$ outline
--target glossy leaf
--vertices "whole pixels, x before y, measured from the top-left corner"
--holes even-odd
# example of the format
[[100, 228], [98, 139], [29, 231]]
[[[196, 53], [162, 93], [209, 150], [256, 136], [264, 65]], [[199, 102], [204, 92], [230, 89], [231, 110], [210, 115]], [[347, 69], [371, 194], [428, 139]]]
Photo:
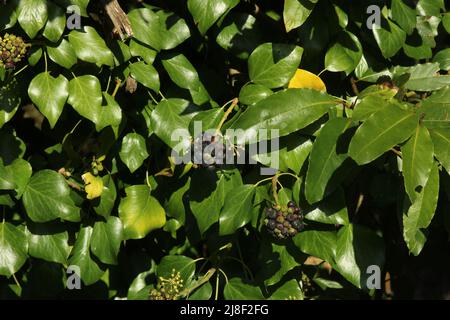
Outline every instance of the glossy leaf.
[[85, 26], [83, 31], [79, 31], [75, 30], [71, 31], [69, 35], [69, 40], [76, 54], [79, 59], [87, 62], [94, 63], [98, 66], [106, 65], [107, 66], [114, 66], [114, 57], [112, 52], [107, 46], [104, 40], [97, 32], [94, 28], [89, 26]]
[[286, 30], [287, 33], [294, 29], [300, 27], [304, 23], [311, 13], [314, 7], [318, 0], [285, 0], [284, 3], [283, 17]]
[[430, 131], [431, 136], [434, 146], [434, 151], [436, 157], [445, 169], [450, 173], [450, 130], [446, 129], [434, 129]]
[[188, 0], [187, 4], [189, 12], [190, 12], [201, 34], [205, 34], [208, 29], [226, 12], [238, 4], [240, 2], [237, 0]]
[[325, 56], [325, 66], [327, 70], [334, 72], [338, 72], [342, 71], [348, 74], [354, 70], [357, 66], [362, 57], [362, 47], [357, 37], [353, 34], [347, 31], [340, 34], [336, 43], [332, 45]]
[[69, 260], [69, 265], [74, 265], [80, 267], [80, 273], [79, 275], [83, 283], [87, 286], [93, 284], [99, 280], [102, 276], [104, 274], [104, 270], [93, 259], [93, 257], [90, 252], [90, 246], [92, 239], [93, 228], [90, 226], [86, 226], [81, 228], [78, 234], [77, 239], [71, 252], [71, 256]]
[[328, 183], [335, 172], [348, 157], [347, 153], [338, 150], [338, 141], [342, 134], [351, 126], [352, 122], [344, 118], [336, 118], [331, 120], [323, 127], [314, 143], [310, 154], [308, 171], [306, 176], [305, 189], [306, 198], [310, 204], [322, 200], [325, 195], [330, 192], [329, 187], [327, 191]]
[[32, 257], [43, 259], [47, 261], [54, 262], [62, 264], [66, 264], [70, 253], [69, 240], [69, 235], [62, 224], [56, 223], [47, 223], [43, 224], [27, 224], [27, 234], [29, 249], [29, 253]]
[[42, 170], [33, 175], [25, 189], [23, 196], [23, 203], [28, 216], [35, 222], [47, 222], [59, 218], [70, 221], [76, 222], [80, 220], [80, 209], [76, 207], [73, 201], [70, 197], [70, 189], [63, 176], [54, 171], [48, 170]]
[[77, 61], [77, 57], [72, 45], [68, 40], [62, 39], [58, 45], [54, 46], [47, 46], [47, 51], [50, 59], [56, 63], [69, 70]]
[[160, 85], [159, 79], [159, 75], [157, 71], [153, 66], [149, 65], [142, 61], [130, 64], [130, 72], [133, 77], [140, 83], [158, 93]]
[[151, 196], [149, 186], [141, 185], [134, 185], [125, 189], [126, 197], [121, 200], [119, 207], [119, 216], [122, 222], [124, 231], [124, 240], [129, 239], [139, 239], [144, 238], [147, 234], [153, 230], [163, 227], [166, 221], [165, 212], [159, 203], [158, 200]]
[[121, 159], [126, 165], [129, 169], [131, 173], [135, 172], [139, 168], [141, 167], [145, 159], [147, 159], [149, 155], [147, 150], [146, 145], [144, 138], [140, 135], [136, 133], [129, 133], [123, 138], [122, 142], [122, 146], [119, 154]]
[[18, 11], [18, 21], [20, 25], [31, 39], [35, 38], [37, 34], [44, 26], [47, 21], [48, 15], [47, 3], [43, 0], [21, 0], [17, 9]]
[[413, 202], [405, 200], [405, 205], [403, 217], [403, 236], [410, 252], [417, 256], [422, 250], [427, 239], [426, 234], [420, 229], [424, 229], [429, 226], [434, 216], [436, 210], [439, 192], [439, 172], [436, 164], [433, 164], [426, 185], [416, 195]]
[[131, 10], [128, 14], [134, 34], [134, 37], [138, 40], [150, 46], [158, 51], [163, 50], [169, 50], [174, 48], [190, 37], [190, 31], [184, 20], [172, 13], [161, 10], [155, 13], [151, 9], [145, 8]]
[[122, 235], [123, 231], [121, 219], [112, 216], [107, 218], [106, 222], [101, 221], [97, 221], [94, 225], [92, 235], [91, 244], [90, 244], [92, 253], [101, 261], [106, 264], [117, 264], [117, 258], [119, 251], [121, 242], [123, 237]]
[[402, 166], [405, 188], [406, 191], [412, 202], [415, 198], [417, 189], [425, 186], [434, 161], [433, 156], [434, 152], [434, 148], [432, 140], [426, 127], [418, 125], [414, 133], [401, 149], [402, 155]]
[[27, 259], [27, 254], [28, 246], [26, 236], [24, 231], [8, 222], [0, 222], [0, 275], [9, 277], [17, 272], [25, 263]]
[[[253, 141], [257, 140], [258, 129], [264, 129], [269, 130], [278, 128], [280, 136], [284, 136], [308, 126], [321, 117], [336, 103], [333, 97], [323, 93], [310, 89], [289, 89], [278, 92], [266, 98], [251, 106], [232, 124], [231, 129], [241, 129], [246, 132], [238, 137], [238, 141], [242, 143], [246, 141]], [[272, 107], [277, 105], [277, 108]]]
[[417, 125], [418, 119], [416, 114], [408, 111], [405, 111], [394, 105], [392, 108], [384, 108], [370, 116], [358, 129], [351, 141], [349, 148], [349, 155], [360, 165], [371, 162], [396, 145], [403, 142], [410, 137]]
[[101, 110], [100, 109], [102, 102], [102, 95], [100, 83], [97, 77], [90, 75], [85, 75], [83, 76], [76, 77], [69, 81], [69, 95], [68, 102], [79, 114], [95, 123], [99, 123]]
[[226, 235], [233, 234], [238, 229], [242, 227], [251, 220], [252, 202], [256, 190], [253, 185], [243, 185], [238, 187], [226, 196], [224, 208], [222, 209], [219, 220], [220, 235]]
[[231, 278], [225, 285], [223, 293], [226, 300], [260, 300], [265, 299], [261, 291], [258, 287], [248, 284], [244, 283], [241, 279], [237, 278]]
[[33, 102], [46, 117], [50, 123], [51, 129], [55, 126], [63, 110], [69, 94], [69, 81], [62, 75], [60, 75], [56, 78], [52, 77], [49, 72], [43, 72], [36, 76], [31, 82], [28, 89], [28, 94]]
[[255, 83], [271, 88], [276, 88], [286, 85], [294, 75], [300, 63], [303, 52], [302, 48], [297, 46], [284, 44], [265, 43], [259, 46], [253, 51], [248, 60], [249, 74], [251, 80]]

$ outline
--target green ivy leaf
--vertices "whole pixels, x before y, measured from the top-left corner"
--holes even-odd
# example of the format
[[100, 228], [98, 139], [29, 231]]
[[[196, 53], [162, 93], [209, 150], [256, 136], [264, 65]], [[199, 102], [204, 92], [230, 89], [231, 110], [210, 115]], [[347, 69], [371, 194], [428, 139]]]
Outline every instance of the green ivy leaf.
[[99, 280], [103, 275], [104, 271], [93, 259], [90, 252], [90, 246], [92, 238], [93, 230], [92, 226], [86, 226], [81, 228], [79, 232], [69, 260], [69, 265], [74, 265], [80, 267], [80, 277], [83, 282], [86, 286], [93, 284]]
[[28, 89], [28, 94], [33, 102], [39, 109], [42, 114], [48, 119], [51, 128], [54, 128], [63, 110], [69, 94], [69, 81], [62, 75], [60, 75], [56, 78], [52, 77], [49, 72], [44, 72], [37, 75], [31, 82]]
[[384, 243], [382, 238], [368, 228], [359, 225], [349, 224], [340, 229], [337, 236], [336, 255], [334, 268], [352, 284], [359, 288], [367, 288], [367, 280], [370, 275], [367, 271], [367, 268], [372, 265], [378, 266], [383, 270], [385, 258]]
[[130, 44], [130, 51], [131, 55], [136, 57], [140, 57], [149, 65], [153, 64], [154, 61], [156, 56], [157, 52], [146, 45], [139, 42], [134, 39], [131, 39]]
[[260, 266], [257, 278], [264, 279], [264, 284], [267, 286], [271, 286], [277, 284], [283, 277], [286, 273], [299, 266], [301, 261], [297, 261], [292, 254], [292, 248], [288, 247], [288, 245], [281, 245], [271, 242], [269, 237], [269, 241], [261, 241], [260, 251], [258, 255], [258, 259]]
[[264, 99], [273, 94], [272, 90], [264, 86], [255, 84], [247, 84], [240, 90], [239, 97], [239, 102], [246, 105], [251, 105], [256, 103]]
[[103, 129], [108, 126], [111, 126], [117, 138], [118, 135], [119, 127], [121, 123], [122, 119], [122, 110], [120, 106], [112, 96], [105, 92], [103, 92], [103, 97], [106, 104], [101, 106], [99, 110], [98, 122], [96, 124], [96, 130], [100, 132]]
[[121, 242], [123, 237], [123, 229], [121, 219], [112, 216], [107, 218], [106, 222], [101, 221], [97, 221], [94, 225], [92, 235], [91, 244], [90, 244], [92, 253], [102, 262], [106, 264], [116, 265]]
[[156, 270], [157, 277], [170, 278], [173, 273], [180, 272], [181, 279], [183, 280], [183, 284], [186, 288], [192, 283], [195, 272], [196, 266], [194, 260], [188, 257], [180, 255], [167, 255], [162, 258]]
[[399, 25], [408, 35], [412, 33], [416, 25], [416, 10], [410, 7], [402, 0], [393, 0], [391, 6], [391, 11], [393, 20], [397, 22]]
[[21, 229], [7, 222], [0, 222], [0, 275], [9, 277], [18, 271], [25, 263], [27, 259], [27, 255], [28, 247], [25, 232]]
[[174, 48], [190, 37], [190, 30], [184, 20], [172, 13], [161, 10], [156, 13], [147, 8], [131, 10], [128, 14], [129, 19], [136, 39], [150, 46], [158, 51], [163, 50], [169, 50]]
[[15, 186], [14, 189], [16, 193], [15, 197], [18, 199], [21, 197], [32, 175], [32, 168], [29, 162], [25, 160], [21, 159], [15, 159], [11, 164], [6, 167], [6, 176], [10, 176]]
[[[177, 146], [185, 148], [185, 150], [190, 147], [191, 142], [190, 138], [185, 134], [181, 134], [184, 129], [186, 134], [188, 132], [189, 124], [192, 118], [196, 115], [199, 110], [198, 107], [186, 100], [173, 98], [173, 99], [162, 100], [151, 114], [151, 125], [156, 135], [171, 148], [175, 148]], [[179, 131], [179, 136], [173, 133]]]
[[220, 214], [219, 223], [219, 232], [220, 236], [233, 234], [238, 229], [242, 227], [250, 221], [252, 217], [252, 202], [256, 189], [254, 185], [243, 185], [234, 189], [233, 192], [228, 193], [226, 197], [224, 206]]
[[302, 290], [297, 280], [293, 279], [291, 279], [278, 288], [270, 297], [269, 299], [272, 300], [302, 300], [304, 299], [304, 295]]
[[94, 211], [99, 215], [105, 218], [109, 217], [114, 206], [117, 195], [116, 187], [113, 179], [111, 175], [106, 175], [102, 177], [103, 183], [103, 189], [100, 200], [98, 205], [94, 206]]
[[81, 60], [92, 63], [94, 63], [99, 67], [103, 65], [114, 67], [114, 56], [112, 52], [108, 47], [103, 39], [97, 32], [94, 28], [89, 26], [85, 26], [82, 31], [74, 30], [70, 32], [69, 37], [69, 41], [72, 45], [77, 57]]
[[293, 239], [294, 243], [301, 251], [305, 253], [322, 259], [332, 264], [333, 264], [336, 253], [336, 249], [337, 237], [336, 232], [327, 231], [309, 230], [305, 230], [296, 235]]
[[47, 2], [44, 0], [21, 0], [17, 9], [18, 15], [18, 20], [20, 25], [30, 38], [33, 39], [37, 34], [44, 26], [47, 21], [48, 15]]
[[59, 263], [65, 265], [70, 254], [69, 239], [69, 235], [67, 231], [61, 223], [47, 223], [43, 224], [27, 223], [27, 234], [29, 249], [29, 254], [34, 257], [42, 259], [47, 261]]
[[48, 19], [43, 32], [43, 36], [52, 42], [58, 42], [60, 39], [66, 27], [66, 19], [64, 10], [60, 7], [56, 5], [51, 2], [47, 2], [48, 15]]
[[265, 299], [259, 287], [244, 283], [241, 278], [231, 278], [225, 285], [223, 293], [226, 300], [263, 300]]
[[80, 221], [80, 209], [76, 207], [73, 201], [70, 197], [70, 189], [63, 176], [52, 170], [41, 170], [33, 175], [25, 189], [23, 196], [23, 202], [28, 216], [35, 222], [47, 222], [59, 218], [70, 221], [76, 222]]
[[82, 116], [97, 124], [100, 120], [100, 118], [102, 99], [101, 85], [97, 77], [90, 75], [85, 75], [83, 76], [76, 77], [69, 81], [69, 94], [68, 103]]
[[255, 83], [271, 88], [276, 88], [286, 85], [294, 75], [300, 63], [303, 52], [303, 48], [294, 45], [284, 44], [266, 43], [259, 46], [253, 51], [248, 60], [249, 75], [251, 80]]
[[204, 35], [213, 24], [225, 13], [234, 7], [239, 3], [239, 0], [188, 0], [187, 3], [188, 9], [192, 16], [201, 34]]
[[284, 3], [283, 17], [286, 30], [286, 32], [290, 32], [290, 31], [299, 27], [305, 22], [313, 10], [318, 0], [285, 0]]
[[210, 98], [208, 93], [205, 88], [201, 82], [197, 72], [193, 66], [186, 57], [182, 54], [170, 54], [172, 55], [167, 55], [162, 59], [162, 63], [164, 68], [167, 72], [172, 81], [181, 88], [190, 90], [191, 95], [194, 103], [200, 105], [206, 103]]
[[153, 66], [149, 65], [142, 61], [134, 63], [129, 65], [131, 75], [140, 83], [158, 93], [160, 86], [159, 75], [157, 71]]
[[50, 46], [50, 45], [46, 47], [48, 54], [51, 60], [58, 64], [67, 69], [71, 69], [73, 65], [77, 63], [77, 57], [74, 49], [70, 42], [64, 39], [62, 39], [60, 43], [54, 46]]
[[145, 185], [136, 185], [125, 188], [126, 197], [121, 200], [119, 207], [119, 216], [123, 224], [124, 232], [124, 240], [129, 239], [140, 239], [145, 237], [150, 231], [163, 227], [166, 221], [165, 212], [164, 210], [156, 199], [150, 195], [150, 189]]
[[403, 46], [406, 40], [406, 33], [399, 27], [393, 22], [389, 20], [383, 19], [380, 27], [375, 26], [372, 30], [376, 41], [381, 51], [382, 55], [386, 58], [390, 58], [396, 54]]
[[326, 198], [321, 202], [313, 209], [305, 214], [305, 219], [322, 223], [337, 225], [345, 225], [349, 224], [348, 212], [345, 201], [345, 196], [344, 192], [342, 188], [338, 188], [335, 192]]
[[339, 34], [337, 42], [330, 47], [325, 56], [325, 68], [330, 71], [335, 72], [339, 72], [344, 71], [347, 75], [350, 73], [357, 67], [362, 57], [362, 47], [358, 39], [355, 35], [348, 31], [343, 31]]
[[236, 13], [229, 16], [222, 25], [222, 29], [216, 38], [216, 42], [224, 49], [235, 55], [241, 59], [247, 59], [251, 53], [261, 42], [261, 31], [255, 17], [251, 15], [243, 13]]
[[129, 169], [131, 173], [135, 172], [139, 168], [141, 167], [144, 161], [149, 156], [146, 145], [145, 140], [142, 136], [136, 133], [129, 133], [123, 138], [121, 150], [119, 154], [121, 159]]

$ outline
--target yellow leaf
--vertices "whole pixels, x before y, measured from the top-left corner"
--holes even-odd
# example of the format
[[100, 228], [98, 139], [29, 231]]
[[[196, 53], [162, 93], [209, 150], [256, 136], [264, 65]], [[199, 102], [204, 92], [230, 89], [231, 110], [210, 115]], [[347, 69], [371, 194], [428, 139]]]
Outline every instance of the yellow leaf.
[[102, 178], [98, 177], [95, 176], [88, 172], [82, 175], [82, 178], [85, 184], [85, 191], [87, 194], [87, 199], [91, 200], [101, 196], [101, 195], [103, 191], [103, 182]]
[[308, 71], [301, 69], [297, 69], [297, 70], [294, 76], [290, 81], [288, 87], [289, 88], [308, 88], [313, 89], [319, 91], [327, 91], [326, 86], [322, 80], [316, 75]]

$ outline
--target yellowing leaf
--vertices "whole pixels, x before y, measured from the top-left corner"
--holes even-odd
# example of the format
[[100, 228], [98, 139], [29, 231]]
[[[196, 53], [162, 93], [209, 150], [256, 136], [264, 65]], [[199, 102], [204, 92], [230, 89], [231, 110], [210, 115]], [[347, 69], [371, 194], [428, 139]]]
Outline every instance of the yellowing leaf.
[[103, 182], [102, 178], [98, 177], [95, 176], [88, 172], [82, 175], [82, 178], [85, 184], [85, 190], [87, 194], [87, 199], [91, 200], [101, 196], [101, 195], [103, 191]]
[[150, 188], [145, 185], [135, 185], [125, 188], [126, 197], [121, 200], [119, 207], [119, 217], [123, 223], [124, 231], [124, 239], [143, 239], [150, 231], [163, 227], [166, 222], [166, 217], [164, 208], [160, 204], [157, 199], [150, 195]]
[[294, 76], [290, 81], [288, 85], [288, 88], [308, 88], [313, 89], [318, 91], [322, 91], [326, 92], [326, 86], [322, 80], [316, 75], [308, 71], [301, 69], [297, 69], [297, 70]]

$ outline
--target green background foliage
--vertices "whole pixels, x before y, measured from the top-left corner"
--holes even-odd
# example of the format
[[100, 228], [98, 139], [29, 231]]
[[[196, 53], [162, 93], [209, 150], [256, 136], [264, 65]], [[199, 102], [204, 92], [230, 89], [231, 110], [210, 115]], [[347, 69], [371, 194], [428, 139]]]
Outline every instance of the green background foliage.
[[[147, 299], [160, 280], [178, 271], [184, 287], [178, 299], [351, 299], [442, 298], [449, 292], [450, 156], [450, 7], [441, 0], [394, 0], [348, 1], [326, 0], [222, 0], [120, 1], [133, 29], [133, 36], [122, 41], [112, 36], [112, 26], [101, 11], [100, 1], [77, 0], [8, 0], [0, 4], [0, 35], [15, 34], [31, 45], [27, 57], [13, 69], [0, 68], [0, 299], [43, 298]], [[170, 140], [176, 128], [192, 132], [195, 120], [202, 120], [205, 129], [218, 127], [244, 130], [235, 143], [257, 138], [254, 129], [279, 129], [280, 148], [254, 156], [255, 164], [228, 165], [216, 170], [174, 164], [170, 152], [179, 142]], [[264, 227], [264, 209], [278, 201], [283, 205], [293, 199], [305, 212], [305, 229], [291, 239], [277, 240]], [[322, 76], [328, 92], [287, 87], [298, 67]], [[269, 166], [266, 156], [274, 154], [281, 160], [274, 191], [269, 177], [260, 175], [260, 169]], [[72, 264], [81, 270], [82, 290], [66, 289], [67, 269]], [[65, 23], [74, 17], [65, 10], [72, 4], [81, 7], [81, 30], [69, 30]], [[367, 286], [371, 264], [381, 267], [381, 289], [375, 290]], [[380, 6], [380, 26], [367, 27], [369, 5]], [[90, 171], [97, 179], [85, 185], [82, 175]], [[87, 199], [94, 188], [102, 196]], [[240, 99], [230, 110], [227, 101]]]

